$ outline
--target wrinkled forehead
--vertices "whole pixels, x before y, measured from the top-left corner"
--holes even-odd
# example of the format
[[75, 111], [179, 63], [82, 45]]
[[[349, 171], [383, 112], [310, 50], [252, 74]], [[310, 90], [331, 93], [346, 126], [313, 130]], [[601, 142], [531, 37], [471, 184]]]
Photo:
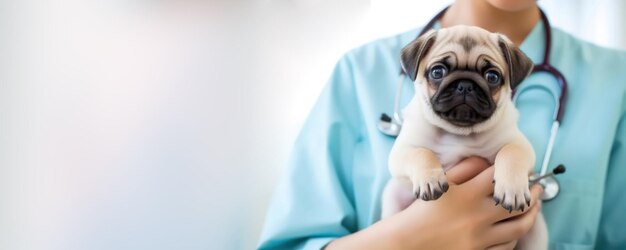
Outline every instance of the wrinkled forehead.
[[445, 60], [457, 68], [476, 68], [483, 64], [487, 63], [497, 67], [502, 71], [505, 71], [505, 61], [504, 56], [498, 44], [498, 35], [477, 27], [461, 26], [457, 26], [449, 28], [442, 29], [438, 32], [435, 43], [428, 54], [426, 59], [428, 64], [441, 60]]

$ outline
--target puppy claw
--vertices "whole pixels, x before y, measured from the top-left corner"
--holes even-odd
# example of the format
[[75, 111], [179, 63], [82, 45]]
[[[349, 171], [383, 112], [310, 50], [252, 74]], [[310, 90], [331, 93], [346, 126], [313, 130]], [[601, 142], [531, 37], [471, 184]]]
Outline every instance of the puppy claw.
[[510, 214], [512, 211], [513, 205], [508, 202], [506, 202], [506, 194], [504, 194], [502, 198], [502, 207], [507, 210], [508, 210]]
[[420, 174], [417, 174], [411, 178], [414, 188], [414, 193], [416, 198], [426, 201], [435, 200], [441, 197], [444, 193], [448, 191], [449, 185], [445, 177], [442, 169], [427, 170]]
[[509, 214], [510, 212], [511, 214], [512, 208], [509, 204], [503, 203], [502, 202], [502, 206], [505, 210], [509, 210]]
[[430, 184], [427, 184], [426, 187], [425, 192], [423, 192], [423, 194], [422, 199], [426, 201], [432, 200], [431, 199], [431, 191]]
[[435, 200], [441, 197], [443, 193], [442, 191], [436, 190], [433, 193], [433, 200]]
[[446, 182], [442, 183], [444, 184], [439, 183], [440, 189], [441, 189], [443, 193], [447, 192], [449, 188], [449, 184]]
[[494, 178], [495, 182], [494, 191], [494, 201], [496, 201], [496, 206], [499, 204], [511, 214], [513, 210], [524, 211], [530, 206], [530, 192], [528, 188], [528, 180], [524, 174], [524, 178], [517, 178], [519, 175], [509, 175], [508, 172], [499, 172], [497, 168]]
[[425, 192], [423, 194], [422, 192], [421, 199], [425, 201], [429, 201], [430, 200], [430, 196]]

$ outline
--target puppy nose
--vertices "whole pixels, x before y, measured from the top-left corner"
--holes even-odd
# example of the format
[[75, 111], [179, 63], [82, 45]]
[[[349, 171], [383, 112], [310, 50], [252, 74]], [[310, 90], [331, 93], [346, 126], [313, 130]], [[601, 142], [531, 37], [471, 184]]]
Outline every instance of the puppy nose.
[[473, 90], [473, 83], [469, 81], [462, 81], [457, 85], [457, 89], [456, 89], [459, 94], [464, 94], [471, 93]]

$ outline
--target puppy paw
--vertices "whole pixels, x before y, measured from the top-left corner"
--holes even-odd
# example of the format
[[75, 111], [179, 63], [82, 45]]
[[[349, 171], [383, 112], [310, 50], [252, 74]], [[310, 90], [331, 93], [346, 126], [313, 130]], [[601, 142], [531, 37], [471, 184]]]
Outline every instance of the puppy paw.
[[410, 178], [412, 182], [413, 186], [413, 192], [417, 199], [421, 199], [425, 201], [434, 200], [438, 199], [440, 197], [448, 190], [449, 186], [443, 170], [442, 168], [435, 168], [422, 171], [421, 170], [419, 174], [415, 174]]
[[528, 180], [526, 174], [517, 175], [510, 173], [506, 173], [507, 169], [499, 172], [496, 168], [496, 172], [494, 178], [494, 194], [493, 198], [496, 206], [500, 204], [504, 208], [511, 212], [515, 210], [525, 211], [530, 205], [531, 196], [528, 184]]

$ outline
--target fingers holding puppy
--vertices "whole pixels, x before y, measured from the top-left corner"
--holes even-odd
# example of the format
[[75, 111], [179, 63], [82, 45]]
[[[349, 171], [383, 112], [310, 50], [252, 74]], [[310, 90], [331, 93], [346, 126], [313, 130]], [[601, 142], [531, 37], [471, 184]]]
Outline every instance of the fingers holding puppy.
[[503, 242], [498, 243], [500, 244], [505, 244], [508, 242], [520, 239], [521, 238], [528, 233], [535, 223], [537, 217], [540, 212], [541, 206], [540, 204], [531, 204], [532, 206], [525, 212], [504, 220], [497, 222], [494, 226], [489, 229], [489, 235]]

